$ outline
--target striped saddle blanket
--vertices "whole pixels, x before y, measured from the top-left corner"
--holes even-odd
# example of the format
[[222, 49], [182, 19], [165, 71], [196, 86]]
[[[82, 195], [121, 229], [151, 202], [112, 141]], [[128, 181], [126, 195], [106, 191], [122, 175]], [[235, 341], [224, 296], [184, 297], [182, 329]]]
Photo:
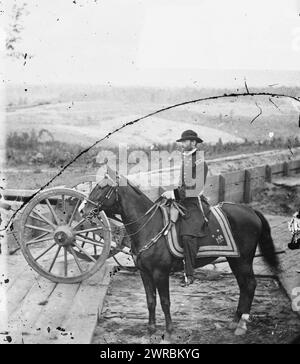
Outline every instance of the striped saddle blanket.
[[[208, 226], [209, 234], [200, 240], [201, 245], [198, 251], [197, 257], [217, 257], [221, 256], [228, 257], [239, 257], [240, 255], [234, 239], [232, 235], [231, 229], [227, 218], [219, 205], [210, 207], [210, 212], [208, 215]], [[174, 223], [167, 235], [168, 246], [171, 253], [176, 257], [183, 258], [183, 249], [178, 240], [178, 236], [175, 224]], [[164, 222], [167, 223], [169, 219], [167, 208], [163, 207], [162, 209], [164, 217]]]

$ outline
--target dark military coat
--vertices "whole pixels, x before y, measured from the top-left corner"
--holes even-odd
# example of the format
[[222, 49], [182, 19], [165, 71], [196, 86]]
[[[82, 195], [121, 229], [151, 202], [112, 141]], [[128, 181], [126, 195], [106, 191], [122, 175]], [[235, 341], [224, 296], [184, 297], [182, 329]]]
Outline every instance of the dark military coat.
[[180, 235], [190, 235], [196, 237], [202, 237], [208, 234], [207, 228], [202, 211], [199, 204], [198, 196], [200, 195], [205, 216], [209, 211], [209, 205], [208, 203], [202, 194], [208, 171], [208, 167], [204, 159], [203, 152], [199, 152], [197, 149], [189, 153], [183, 153], [182, 158], [182, 163], [180, 175], [180, 180], [178, 188], [174, 190], [175, 199], [179, 202], [186, 208], [186, 212], [185, 216], [181, 217], [179, 222], [180, 226], [179, 227]]

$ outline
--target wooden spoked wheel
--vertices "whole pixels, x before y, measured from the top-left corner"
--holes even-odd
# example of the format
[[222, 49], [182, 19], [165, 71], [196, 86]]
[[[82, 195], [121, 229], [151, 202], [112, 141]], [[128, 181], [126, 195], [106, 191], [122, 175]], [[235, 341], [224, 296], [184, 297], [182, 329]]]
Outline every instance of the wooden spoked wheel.
[[100, 212], [99, 216], [91, 221], [84, 219], [79, 212], [79, 208], [86, 197], [83, 193], [67, 188], [51, 188], [40, 193], [28, 203], [22, 214], [20, 228], [20, 241], [22, 253], [31, 267], [44, 277], [54, 282], [63, 283], [77, 283], [93, 275], [105, 262], [110, 253], [111, 239], [111, 230], [109, 222], [104, 212]]
[[[121, 217], [119, 215], [119, 220], [114, 219], [113, 217], [108, 217], [109, 222], [111, 227], [111, 233], [112, 237], [111, 248], [110, 252], [109, 257], [112, 257], [117, 254], [124, 251], [127, 256], [127, 260], [134, 264], [131, 255], [127, 252], [130, 247], [130, 240], [125, 238], [126, 234], [125, 227], [120, 221]], [[80, 176], [75, 178], [72, 184], [71, 188], [84, 194], [88, 197], [92, 190], [100, 180], [97, 177], [97, 175], [91, 175]]]

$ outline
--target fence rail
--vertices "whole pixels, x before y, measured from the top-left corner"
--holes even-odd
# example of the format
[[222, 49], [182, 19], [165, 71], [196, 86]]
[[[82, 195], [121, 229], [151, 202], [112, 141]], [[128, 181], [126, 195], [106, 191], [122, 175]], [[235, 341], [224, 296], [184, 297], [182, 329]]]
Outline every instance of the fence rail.
[[[296, 160], [272, 165], [259, 166], [240, 171], [235, 171], [207, 177], [204, 194], [209, 198], [211, 204], [215, 204], [222, 201], [229, 201], [238, 203], [242, 202], [247, 203], [251, 201], [253, 194], [256, 190], [264, 188], [266, 182], [271, 182], [276, 179], [282, 177], [294, 176], [300, 173], [300, 159]], [[30, 196], [38, 190], [24, 190], [6, 189], [3, 193], [5, 199], [12, 201], [27, 201]], [[153, 200], [157, 199], [160, 194], [165, 190], [176, 187], [176, 185], [174, 185], [145, 188], [139, 187]], [[81, 179], [83, 184], [85, 179], [85, 178], [84, 175]], [[94, 177], [96, 183], [96, 174]], [[89, 181], [91, 180], [91, 176], [89, 176]], [[158, 174], [156, 170], [154, 174]]]
[[[300, 173], [300, 159], [297, 160], [270, 165], [259, 166], [246, 169], [246, 170], [230, 172], [207, 177], [204, 193], [209, 199], [211, 204], [215, 204], [222, 201], [229, 201], [239, 203], [243, 202], [247, 203], [251, 202], [253, 194], [257, 190], [264, 188], [266, 182], [270, 182], [280, 177], [294, 176]], [[175, 186], [171, 185], [164, 187], [152, 188], [144, 190], [154, 201], [163, 191]]]

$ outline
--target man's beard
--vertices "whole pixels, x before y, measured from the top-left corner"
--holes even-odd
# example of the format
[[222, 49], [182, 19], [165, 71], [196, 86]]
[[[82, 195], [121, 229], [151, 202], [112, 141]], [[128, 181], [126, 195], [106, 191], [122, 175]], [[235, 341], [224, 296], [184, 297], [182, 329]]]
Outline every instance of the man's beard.
[[189, 146], [183, 147], [183, 151], [186, 152], [188, 152], [194, 149], [195, 148], [191, 145]]

